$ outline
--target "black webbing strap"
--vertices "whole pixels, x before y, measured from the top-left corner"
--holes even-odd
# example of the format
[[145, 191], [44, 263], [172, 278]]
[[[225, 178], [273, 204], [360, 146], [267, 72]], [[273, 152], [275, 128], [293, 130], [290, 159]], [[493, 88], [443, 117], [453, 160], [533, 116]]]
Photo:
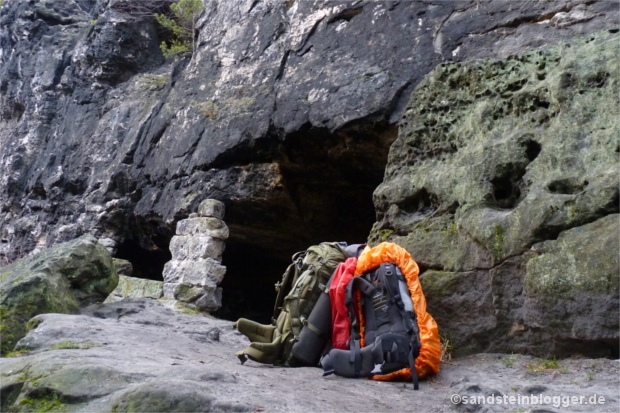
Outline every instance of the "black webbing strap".
[[418, 390], [419, 388], [419, 383], [417, 371], [415, 365], [415, 360], [413, 352], [413, 349], [411, 349], [408, 356], [409, 360], [409, 364], [410, 366], [413, 385], [414, 390]]
[[360, 340], [359, 321], [353, 304], [354, 302], [353, 295], [356, 287], [361, 287], [362, 294], [371, 296], [374, 292], [374, 285], [361, 277], [354, 277], [349, 282], [345, 291], [345, 304], [348, 309], [351, 322], [351, 328], [350, 347], [352, 350], [352, 343], [356, 340]]
[[349, 361], [354, 364], [355, 377], [360, 377], [362, 368], [360, 341], [358, 340], [351, 340], [351, 348], [350, 352]]

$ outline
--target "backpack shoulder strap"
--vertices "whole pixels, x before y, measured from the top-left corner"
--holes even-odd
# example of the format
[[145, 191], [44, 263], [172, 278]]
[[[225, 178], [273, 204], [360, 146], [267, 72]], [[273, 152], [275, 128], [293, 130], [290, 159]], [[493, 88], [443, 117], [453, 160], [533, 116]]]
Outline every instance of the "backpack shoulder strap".
[[306, 251], [300, 251], [293, 255], [292, 260], [293, 262], [287, 268], [284, 273], [281, 281], [276, 283], [275, 287], [277, 294], [276, 300], [274, 304], [274, 309], [272, 318], [272, 322], [275, 323], [284, 303], [284, 298], [288, 295], [298, 276], [301, 271], [303, 264], [303, 260], [306, 254]]

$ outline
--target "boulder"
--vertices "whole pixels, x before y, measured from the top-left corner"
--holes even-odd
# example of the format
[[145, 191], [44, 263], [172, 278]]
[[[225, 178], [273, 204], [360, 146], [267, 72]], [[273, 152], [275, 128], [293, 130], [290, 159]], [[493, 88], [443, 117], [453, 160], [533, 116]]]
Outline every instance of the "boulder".
[[55, 246], [31, 257], [26, 257], [0, 269], [0, 301], [2, 344], [2, 354], [12, 350], [16, 342], [25, 335], [27, 330], [26, 324], [34, 315], [48, 313], [78, 313], [80, 307], [103, 301], [118, 283], [118, 277], [111, 258], [106, 249], [92, 235], [85, 235], [75, 240]]
[[618, 259], [618, 161], [620, 125], [617, 114], [620, 57], [617, 52], [618, 32], [615, 28], [550, 48], [497, 60], [481, 60], [440, 66], [427, 76], [411, 97], [398, 137], [391, 149], [384, 181], [373, 194], [378, 218], [370, 237], [372, 244], [388, 239], [405, 247], [426, 271], [421, 277], [431, 313], [439, 323], [441, 334], [453, 341], [457, 355], [481, 351], [517, 351], [549, 356], [565, 356], [575, 353], [612, 356], [618, 354], [618, 285], [620, 270]]

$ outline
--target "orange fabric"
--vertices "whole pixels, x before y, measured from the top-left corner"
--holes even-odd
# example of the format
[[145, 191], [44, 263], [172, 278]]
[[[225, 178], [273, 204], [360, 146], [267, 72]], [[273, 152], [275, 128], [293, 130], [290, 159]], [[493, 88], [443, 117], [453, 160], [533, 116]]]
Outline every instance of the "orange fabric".
[[[359, 259], [354, 276], [358, 276], [378, 266], [382, 263], [393, 262], [399, 267], [405, 276], [417, 316], [420, 333], [421, 346], [419, 355], [415, 362], [418, 377], [422, 378], [439, 371], [440, 367], [441, 347], [437, 324], [431, 315], [426, 312], [426, 301], [418, 278], [419, 269], [417, 264], [405, 249], [393, 243], [384, 242], [373, 248], [366, 247]], [[410, 368], [405, 368], [386, 375], [372, 377], [375, 380], [411, 380], [411, 373]], [[361, 346], [364, 347], [364, 322], [359, 303], [357, 307], [360, 324]], [[356, 297], [358, 304], [361, 297], [358, 293]]]

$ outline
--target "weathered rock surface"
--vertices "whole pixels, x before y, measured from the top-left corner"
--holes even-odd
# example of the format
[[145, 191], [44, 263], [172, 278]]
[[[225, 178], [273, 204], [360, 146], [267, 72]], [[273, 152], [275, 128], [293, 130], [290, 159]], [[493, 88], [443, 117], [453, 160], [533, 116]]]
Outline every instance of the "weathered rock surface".
[[[494, 412], [579, 411], [615, 412], [620, 405], [617, 390], [619, 383], [619, 365], [617, 360], [568, 359], [555, 362], [519, 355], [483, 354], [454, 360], [444, 365], [438, 375], [420, 383], [420, 391], [414, 392], [410, 383], [395, 383], [348, 379], [333, 376], [323, 377], [319, 368], [277, 368], [248, 361], [242, 366], [233, 353], [246, 345], [245, 338], [232, 330], [232, 323], [200, 315], [175, 313], [154, 300], [142, 299], [88, 307], [82, 315], [47, 314], [35, 317], [37, 325], [18, 345], [32, 350], [25, 356], [0, 359], [2, 411], [23, 413], [52, 407], [67, 412], [124, 412], [137, 411], [160, 412], [253, 411], [303, 412], [346, 412], [416, 411], [441, 412], [466, 411]], [[451, 403], [451, 397], [456, 394], [462, 397], [481, 396], [507, 397], [542, 396], [542, 402], [535, 405], [497, 403], [485, 406]], [[569, 402], [572, 396], [588, 401], [596, 393], [597, 405]]]
[[117, 286], [109, 295], [104, 302], [108, 303], [120, 301], [125, 298], [147, 298], [158, 299], [163, 297], [164, 282], [159, 281], [144, 279], [122, 275], [119, 275], [119, 281]]
[[26, 323], [35, 315], [46, 313], [78, 313], [80, 307], [103, 301], [118, 283], [118, 278], [110, 256], [105, 248], [97, 242], [95, 238], [88, 234], [73, 241], [58, 245], [34, 256], [21, 259], [10, 265], [0, 268], [0, 326], [2, 355], [11, 350], [16, 342], [26, 334]]
[[137, 272], [145, 272], [149, 262], [160, 269], [169, 258], [165, 252], [178, 220], [186, 217], [205, 196], [220, 199], [227, 203], [231, 255], [237, 246], [248, 245], [273, 256], [286, 256], [324, 239], [362, 241], [375, 219], [370, 194], [382, 180], [388, 148], [396, 137], [396, 126], [417, 83], [439, 63], [487, 57], [503, 57], [618, 25], [617, 2], [609, 0], [451, 1], [244, 1], [209, 0], [199, 23], [198, 50], [189, 61], [165, 62], [158, 48], [160, 40], [153, 18], [123, 13], [122, 0], [72, 0], [44, 1], [10, 0], [0, 8], [0, 225], [1, 250], [8, 258], [92, 231], [99, 239], [108, 239], [121, 258], [131, 259]]
[[373, 194], [379, 217], [370, 238], [375, 242], [387, 239], [405, 247], [426, 271], [421, 277], [429, 306], [445, 337], [450, 337], [458, 354], [486, 351], [522, 352], [548, 356], [576, 354], [617, 356], [619, 335], [619, 208], [618, 171], [620, 131], [618, 89], [620, 82], [617, 28], [570, 41], [558, 46], [500, 60], [484, 60], [444, 65], [432, 71], [413, 94], [402, 122], [397, 142], [391, 148], [385, 179]]

